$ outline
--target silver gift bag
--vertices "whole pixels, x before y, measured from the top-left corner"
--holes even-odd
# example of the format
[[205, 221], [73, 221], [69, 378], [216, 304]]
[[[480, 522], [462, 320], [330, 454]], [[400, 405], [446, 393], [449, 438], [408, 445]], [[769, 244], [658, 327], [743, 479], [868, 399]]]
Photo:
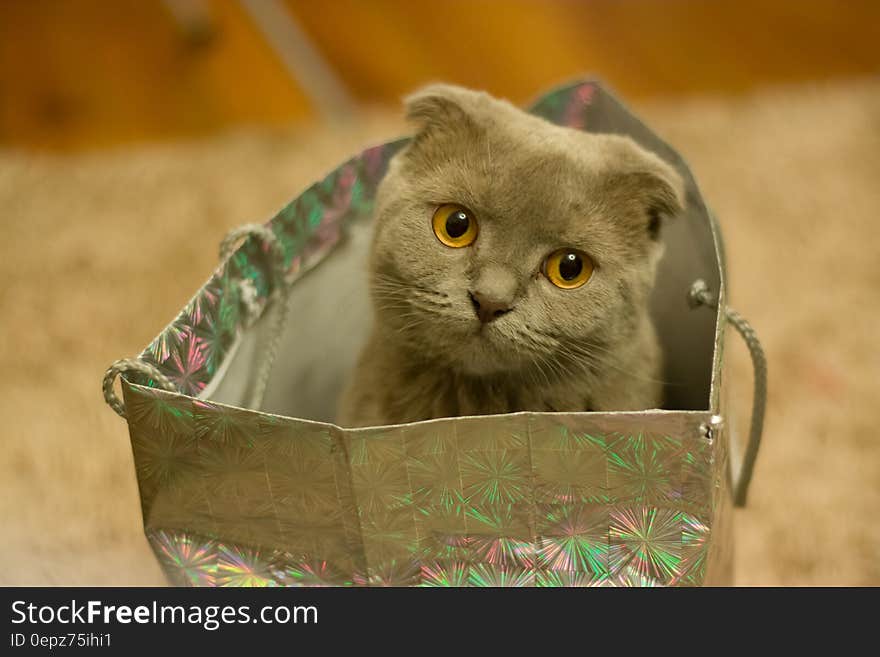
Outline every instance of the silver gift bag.
[[[441, 419], [408, 424], [347, 430], [333, 424], [336, 401], [371, 324], [366, 275], [373, 195], [390, 159], [407, 141], [401, 140], [366, 150], [299, 195], [268, 222], [234, 231], [223, 244], [221, 264], [180, 313], [137, 358], [116, 361], [104, 378], [105, 399], [128, 422], [147, 538], [172, 582], [179, 585], [616, 586], [730, 584], [733, 503], [743, 503], [760, 439], [766, 371], [760, 347], [748, 324], [727, 307], [720, 231], [683, 159], [638, 120], [600, 84], [586, 81], [555, 89], [530, 108], [550, 121], [585, 130], [628, 135], [679, 169], [687, 185], [686, 211], [664, 231], [665, 250], [651, 307], [665, 353], [666, 409], [640, 412], [523, 413]], [[723, 346], [728, 323], [746, 337], [755, 365], [755, 393], [750, 431], [742, 457], [732, 430], [722, 377]], [[113, 381], [121, 374], [122, 401], [115, 394]]]

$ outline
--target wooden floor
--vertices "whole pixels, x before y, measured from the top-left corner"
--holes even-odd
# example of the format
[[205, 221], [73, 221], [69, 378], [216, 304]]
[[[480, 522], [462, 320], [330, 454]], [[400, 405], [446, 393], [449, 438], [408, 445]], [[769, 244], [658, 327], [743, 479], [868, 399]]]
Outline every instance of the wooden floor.
[[[351, 94], [360, 101], [391, 103], [423, 82], [441, 79], [483, 88], [521, 102], [554, 83], [587, 72], [597, 73], [628, 98], [686, 93], [739, 92], [774, 83], [870, 75], [880, 73], [880, 2], [873, 0], [741, 0], [737, 2], [701, 0], [447, 0], [438, 3], [407, 0], [286, 0], [286, 5]], [[282, 123], [315, 115], [315, 109], [238, 2], [221, 0], [0, 0], [0, 146], [66, 150], [211, 133], [237, 124]], [[175, 19], [174, 8], [206, 19], [192, 23]]]

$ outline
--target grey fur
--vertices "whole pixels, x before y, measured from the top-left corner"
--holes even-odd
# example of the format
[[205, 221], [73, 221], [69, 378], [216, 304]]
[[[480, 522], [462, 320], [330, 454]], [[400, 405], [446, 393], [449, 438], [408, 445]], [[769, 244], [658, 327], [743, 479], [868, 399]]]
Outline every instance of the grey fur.
[[[338, 420], [342, 426], [372, 426], [451, 416], [521, 411], [638, 410], [661, 405], [661, 355], [647, 305], [662, 247], [657, 237], [656, 217], [677, 215], [683, 203], [683, 181], [669, 165], [623, 136], [592, 134], [556, 126], [485, 94], [447, 85], [432, 85], [406, 99], [407, 116], [418, 126], [413, 141], [393, 159], [377, 194], [369, 275], [376, 323], [342, 399]], [[540, 271], [544, 258], [560, 247], [575, 247], [589, 254], [596, 264], [592, 278], [583, 287], [568, 291], [554, 287]], [[466, 206], [479, 222], [479, 236], [472, 246], [456, 249], [441, 244], [431, 230], [433, 210], [445, 202]], [[469, 295], [473, 290], [504, 301], [512, 310], [488, 324], [478, 322]]]

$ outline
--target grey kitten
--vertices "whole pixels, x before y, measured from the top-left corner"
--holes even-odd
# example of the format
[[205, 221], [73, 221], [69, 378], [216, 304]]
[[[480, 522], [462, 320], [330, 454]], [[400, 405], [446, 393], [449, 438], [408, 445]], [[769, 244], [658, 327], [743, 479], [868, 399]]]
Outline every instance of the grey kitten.
[[407, 115], [419, 128], [412, 141], [394, 157], [377, 193], [369, 281], [376, 319], [372, 332], [342, 399], [338, 422], [349, 427], [401, 423], [440, 417], [522, 411], [603, 411], [653, 408], [661, 405], [661, 354], [647, 307], [661, 250], [659, 219], [682, 211], [683, 183], [673, 168], [626, 137], [591, 134], [554, 125], [485, 94], [447, 85], [432, 85], [406, 99]]

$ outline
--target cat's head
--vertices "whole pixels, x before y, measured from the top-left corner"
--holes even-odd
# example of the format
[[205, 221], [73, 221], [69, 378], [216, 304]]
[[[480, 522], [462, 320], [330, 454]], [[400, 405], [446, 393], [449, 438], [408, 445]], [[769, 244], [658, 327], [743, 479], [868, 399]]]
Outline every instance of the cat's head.
[[610, 347], [633, 337], [647, 316], [647, 301], [662, 248], [659, 236], [661, 218], [680, 213], [683, 201], [683, 181], [673, 168], [626, 137], [591, 134], [554, 125], [485, 94], [446, 85], [433, 85], [406, 99], [407, 117], [418, 126], [413, 140], [394, 158], [377, 194], [376, 226], [371, 265], [371, 288], [381, 330], [387, 331], [386, 340], [399, 342], [429, 360], [445, 362], [453, 369], [475, 375], [539, 368], [551, 375], [586, 363], [599, 363]]

